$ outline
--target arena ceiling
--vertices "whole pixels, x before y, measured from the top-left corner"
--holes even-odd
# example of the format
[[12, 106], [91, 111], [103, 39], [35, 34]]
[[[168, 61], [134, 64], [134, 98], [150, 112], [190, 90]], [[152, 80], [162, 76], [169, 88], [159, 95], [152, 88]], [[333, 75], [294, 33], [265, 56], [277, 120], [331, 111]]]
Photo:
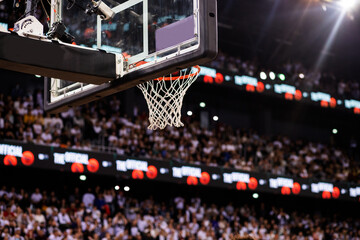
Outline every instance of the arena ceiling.
[[352, 77], [359, 74], [357, 70], [360, 61], [360, 15], [355, 7], [345, 10], [341, 8], [336, 0], [222, 0], [218, 0], [219, 46], [222, 51], [238, 55], [246, 59], [258, 59], [263, 65], [274, 65], [288, 61], [301, 61], [309, 68], [319, 67], [323, 70], [333, 71], [346, 77]]

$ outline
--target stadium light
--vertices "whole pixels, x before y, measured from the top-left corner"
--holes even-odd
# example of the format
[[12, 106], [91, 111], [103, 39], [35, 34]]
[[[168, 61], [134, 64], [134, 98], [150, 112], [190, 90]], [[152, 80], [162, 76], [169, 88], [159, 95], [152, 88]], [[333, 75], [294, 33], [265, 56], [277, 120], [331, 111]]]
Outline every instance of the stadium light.
[[356, 0], [341, 0], [337, 3], [342, 7], [343, 10], [347, 11], [351, 9], [355, 6], [356, 2]]
[[125, 186], [124, 189], [124, 191], [127, 191], [125, 192], [130, 191], [130, 187], [129, 186]]
[[304, 79], [305, 77], [306, 76], [302, 73], [300, 73], [299, 76], [300, 79]]
[[267, 76], [265, 72], [261, 72], [260, 75], [260, 79], [262, 80], [266, 80], [267, 78]]
[[338, 133], [338, 131], [335, 127], [332, 131], [332, 132], [334, 135]]
[[286, 78], [284, 74], [278, 74], [278, 76], [281, 81], [285, 81]]
[[257, 193], [253, 193], [252, 197], [255, 199], [257, 199], [259, 196], [259, 194]]
[[269, 76], [271, 80], [275, 80], [276, 77], [274, 72], [270, 72], [269, 75]]
[[190, 116], [194, 115], [193, 114], [193, 112], [191, 111], [187, 111], [187, 115]]
[[80, 175], [79, 178], [81, 181], [86, 181], [87, 177], [84, 175]]
[[206, 106], [205, 102], [200, 102], [200, 104], [199, 104], [201, 108], [205, 108]]
[[117, 185], [113, 188], [117, 191], [120, 189], [119, 185]]
[[217, 116], [213, 116], [213, 120], [216, 121], [220, 120], [219, 119], [219, 117]]

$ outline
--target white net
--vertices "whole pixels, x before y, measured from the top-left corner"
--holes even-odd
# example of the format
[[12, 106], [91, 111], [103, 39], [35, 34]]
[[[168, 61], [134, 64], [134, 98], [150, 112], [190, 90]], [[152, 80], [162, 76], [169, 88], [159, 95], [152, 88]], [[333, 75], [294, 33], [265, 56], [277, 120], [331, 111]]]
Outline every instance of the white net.
[[163, 77], [146, 82], [138, 85], [144, 96], [149, 109], [149, 124], [148, 128], [152, 130], [163, 129], [168, 125], [182, 128], [183, 124], [181, 121], [181, 111], [184, 95], [193, 82], [195, 82], [200, 71], [199, 65], [188, 69], [181, 70], [175, 77], [173, 74], [168, 77]]

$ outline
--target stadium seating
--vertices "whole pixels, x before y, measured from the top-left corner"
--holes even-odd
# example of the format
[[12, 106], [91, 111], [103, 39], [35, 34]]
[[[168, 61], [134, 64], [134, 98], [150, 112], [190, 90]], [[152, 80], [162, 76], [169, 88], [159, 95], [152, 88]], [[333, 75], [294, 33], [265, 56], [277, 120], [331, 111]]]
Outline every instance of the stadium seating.
[[249, 171], [266, 172], [278, 175], [284, 175], [325, 180], [346, 181], [360, 183], [360, 173], [355, 162], [342, 149], [320, 143], [309, 142], [301, 140], [293, 141], [286, 137], [279, 136], [275, 138], [260, 135], [250, 130], [243, 131], [221, 124], [218, 128], [210, 129], [202, 129], [198, 121], [188, 118], [184, 128], [169, 128], [165, 131], [152, 131], [147, 129], [147, 121], [146, 116], [140, 115], [132, 119], [123, 116], [120, 107], [120, 101], [115, 97], [100, 101], [53, 116], [45, 115], [39, 106], [42, 96], [33, 97], [29, 95], [16, 97], [0, 95], [0, 137], [4, 139], [10, 139], [54, 146], [72, 148], [80, 150], [97, 150], [117, 153], [121, 155], [165, 160], [172, 159], [182, 162], [212, 166], [221, 166]]
[[201, 240], [222, 239], [230, 239], [234, 232], [244, 236], [249, 234], [257, 239], [324, 239], [360, 239], [359, 224], [360, 226], [360, 218], [352, 219], [347, 216], [328, 217], [319, 213], [309, 214], [304, 212], [285, 209], [269, 203], [248, 201], [244, 204], [234, 203], [230, 200], [226, 199], [219, 203], [200, 197], [180, 195], [173, 197], [163, 198], [159, 201], [150, 196], [143, 198], [119, 191], [97, 187], [93, 190], [75, 187], [72, 191], [66, 193], [60, 190], [52, 191], [36, 188], [30, 191], [2, 186], [0, 192], [0, 239], [88, 239], [197, 239]]

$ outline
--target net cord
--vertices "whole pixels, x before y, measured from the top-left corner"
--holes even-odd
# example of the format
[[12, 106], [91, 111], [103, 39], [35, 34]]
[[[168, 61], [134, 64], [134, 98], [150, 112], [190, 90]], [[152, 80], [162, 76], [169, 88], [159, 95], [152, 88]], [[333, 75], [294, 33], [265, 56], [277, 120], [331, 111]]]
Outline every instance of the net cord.
[[142, 92], [148, 105], [149, 113], [149, 123], [148, 129], [153, 130], [166, 128], [166, 126], [182, 127], [184, 125], [181, 121], [181, 110], [184, 97], [191, 84], [195, 82], [201, 69], [197, 66], [187, 70], [187, 69], [180, 71], [179, 76], [173, 76], [171, 73], [170, 77], [161, 77], [138, 85], [138, 87]]

